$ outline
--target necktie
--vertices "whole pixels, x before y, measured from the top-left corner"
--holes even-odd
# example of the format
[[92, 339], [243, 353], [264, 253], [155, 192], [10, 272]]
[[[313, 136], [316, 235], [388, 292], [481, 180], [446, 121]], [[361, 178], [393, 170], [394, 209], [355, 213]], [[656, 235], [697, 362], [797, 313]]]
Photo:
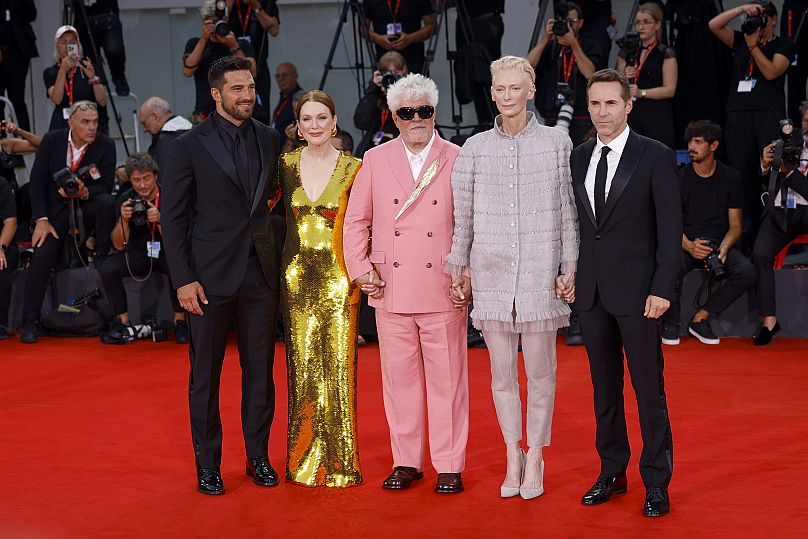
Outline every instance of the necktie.
[[607, 146], [603, 146], [601, 152], [602, 152], [596, 169], [594, 190], [595, 210], [595, 214], [598, 224], [601, 224], [601, 219], [603, 211], [605, 207], [606, 198], [605, 191], [608, 168], [608, 164], [607, 155], [611, 149]]
[[235, 137], [234, 144], [234, 158], [238, 178], [242, 185], [248, 198], [251, 202], [253, 193], [251, 192], [248, 168], [247, 146], [242, 131], [238, 130]]
[[413, 176], [413, 180], [417, 183], [421, 168], [422, 162], [420, 155], [416, 154], [411, 157], [411, 168]]

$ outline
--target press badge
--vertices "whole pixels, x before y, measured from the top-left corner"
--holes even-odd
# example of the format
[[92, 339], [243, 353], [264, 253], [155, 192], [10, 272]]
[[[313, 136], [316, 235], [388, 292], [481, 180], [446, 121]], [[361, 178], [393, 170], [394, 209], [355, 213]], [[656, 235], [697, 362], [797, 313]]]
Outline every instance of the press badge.
[[238, 38], [240, 41], [244, 41], [251, 44], [251, 36], [247, 35], [245, 35]]
[[746, 93], [751, 92], [754, 87], [756, 83], [756, 79], [747, 79], [739, 81], [737, 91], [740, 93]]
[[383, 139], [385, 134], [384, 131], [379, 131], [374, 134], [373, 139], [372, 139], [374, 144], [379, 144], [382, 140]]
[[5, 22], [11, 22], [11, 10], [7, 9], [5, 11]]
[[161, 243], [158, 241], [146, 241], [147, 253], [148, 256], [155, 259], [159, 258], [161, 247]]
[[69, 107], [67, 108], [63, 108], [63, 119], [65, 120], [69, 120], [70, 116], [70, 109]]
[[794, 193], [793, 192], [789, 192], [786, 199], [786, 208], [791, 209], [795, 209], [796, 207], [796, 197]]
[[390, 36], [394, 36], [401, 33], [402, 31], [402, 27], [401, 23], [389, 23], [386, 25], [387, 35]]

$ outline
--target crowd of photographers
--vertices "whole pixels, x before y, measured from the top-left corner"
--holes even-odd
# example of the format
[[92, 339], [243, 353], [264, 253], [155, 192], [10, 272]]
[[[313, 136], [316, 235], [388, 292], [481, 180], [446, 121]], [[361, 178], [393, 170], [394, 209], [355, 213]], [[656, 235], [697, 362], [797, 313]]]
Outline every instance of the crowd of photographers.
[[[691, 269], [708, 268], [711, 294], [682, 329], [680, 302], [675, 302], [663, 321], [663, 343], [678, 344], [681, 333], [689, 333], [708, 345], [720, 342], [710, 324], [747, 290], [755, 288], [762, 322], [755, 344], [767, 345], [780, 328], [776, 316], [773, 259], [797, 235], [808, 233], [808, 107], [804, 102], [807, 70], [796, 59], [808, 40], [800, 35], [805, 5], [786, 0], [782, 20], [772, 2], [747, 4], [719, 13], [716, 6], [687, 0], [641, 2], [634, 15], [633, 28], [618, 38], [610, 0], [582, 0], [552, 5], [552, 15], [527, 57], [537, 74], [535, 106], [545, 123], [567, 131], [576, 146], [595, 135], [585, 99], [587, 79], [608, 64], [613, 45], [617, 50], [617, 69], [629, 78], [634, 106], [628, 121], [632, 129], [681, 151], [680, 183], [685, 222], [680, 283]], [[10, 0], [5, 24], [0, 26], [0, 92], [7, 91], [19, 123], [3, 122], [0, 182], [0, 339], [7, 335], [12, 273], [19, 267], [28, 268], [19, 332], [22, 342], [37, 343], [42, 306], [52, 269], [91, 262], [97, 267], [111, 311], [103, 341], [111, 343], [132, 342], [140, 333], [129, 318], [124, 280], [146, 280], [154, 271], [168, 276], [161, 242], [159, 180], [171, 141], [213, 112], [207, 70], [215, 60], [231, 54], [249, 59], [257, 85], [254, 117], [278, 129], [285, 152], [299, 145], [293, 109], [302, 90], [295, 65], [285, 62], [276, 66], [277, 95], [272, 97], [268, 59], [269, 40], [280, 31], [280, 16], [275, 0], [204, 0], [199, 35], [188, 40], [181, 58], [183, 75], [194, 80], [196, 98], [188, 118], [174, 113], [165, 98], [149, 97], [138, 110], [139, 122], [152, 139], [147, 153], [132, 155], [119, 164], [109, 132], [107, 80], [96, 53], [103, 51], [117, 95], [128, 95], [123, 37], [116, 0], [71, 3], [76, 24], [61, 26], [54, 34], [54, 64], [43, 72], [44, 89], [55, 106], [48, 131], [42, 138], [31, 132], [22, 89], [30, 59], [38, 55], [31, 23], [37, 15], [33, 0]], [[364, 134], [355, 148], [349, 133], [341, 130], [332, 143], [357, 155], [399, 136], [385, 99], [388, 86], [409, 72], [421, 72], [426, 61], [425, 44], [436, 28], [436, 10], [431, 1], [366, 0], [361, 4], [366, 24], [363, 33], [376, 51], [375, 71], [353, 114], [354, 126]], [[503, 0], [457, 1], [456, 99], [473, 104], [481, 131], [493, 122], [487, 65], [501, 54]], [[13, 172], [17, 156], [37, 152], [27, 188], [17, 190]], [[187, 342], [186, 318], [173, 293], [168, 293], [174, 312], [175, 341]], [[580, 332], [574, 312], [566, 343], [581, 343]], [[20, 251], [15, 243], [26, 245], [29, 231], [31, 249]], [[729, 28], [740, 18], [740, 32]]]

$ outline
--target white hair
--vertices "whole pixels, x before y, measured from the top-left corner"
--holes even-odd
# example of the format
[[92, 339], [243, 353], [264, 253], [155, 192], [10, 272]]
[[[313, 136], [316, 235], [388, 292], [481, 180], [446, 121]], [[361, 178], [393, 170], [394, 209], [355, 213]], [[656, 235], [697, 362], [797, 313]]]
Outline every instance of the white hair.
[[412, 73], [402, 78], [390, 86], [387, 91], [387, 102], [389, 109], [394, 111], [398, 109], [405, 100], [419, 100], [425, 97], [434, 108], [438, 103], [439, 93], [436, 85], [434, 81], [420, 74]]
[[172, 112], [170, 105], [166, 100], [158, 96], [153, 96], [145, 100], [141, 108], [144, 112], [151, 113], [163, 114]]

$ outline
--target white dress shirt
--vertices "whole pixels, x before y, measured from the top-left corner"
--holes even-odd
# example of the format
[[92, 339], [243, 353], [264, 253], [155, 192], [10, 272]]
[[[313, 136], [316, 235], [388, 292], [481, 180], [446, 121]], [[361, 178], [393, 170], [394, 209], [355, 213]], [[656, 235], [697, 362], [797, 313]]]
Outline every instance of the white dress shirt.
[[[78, 148], [73, 142], [72, 137], [72, 130], [69, 130], [68, 137], [68, 146], [66, 154], [66, 165], [72, 168], [74, 164], [78, 166], [77, 162], [82, 155], [82, 152], [88, 147], [88, 142]], [[71, 161], [71, 155], [73, 159], [71, 163]]]
[[604, 144], [598, 135], [596, 140], [596, 144], [590, 160], [584, 184], [588, 198], [595, 214], [595, 177], [598, 163], [601, 157], [602, 149], [605, 145], [609, 147], [610, 151], [607, 155], [607, 172], [605, 190], [605, 200], [608, 200], [611, 184], [621, 157], [628, 139], [630, 130], [627, 125], [619, 136], [608, 144]]
[[417, 154], [410, 151], [405, 143], [404, 146], [412, 174], [414, 183], [419, 181], [421, 171], [424, 165], [435, 139], [435, 134], [433, 130], [432, 137], [426, 146]]
[[[801, 151], [799, 169], [802, 174], [808, 176], [808, 145], [804, 144]], [[787, 197], [794, 197], [796, 205], [808, 205], [808, 201], [797, 192], [789, 188], [787, 191]], [[774, 202], [774, 207], [781, 207], [782, 198], [781, 195], [782, 191], [778, 189]], [[770, 173], [770, 168], [761, 168], [761, 170], [764, 175]]]

